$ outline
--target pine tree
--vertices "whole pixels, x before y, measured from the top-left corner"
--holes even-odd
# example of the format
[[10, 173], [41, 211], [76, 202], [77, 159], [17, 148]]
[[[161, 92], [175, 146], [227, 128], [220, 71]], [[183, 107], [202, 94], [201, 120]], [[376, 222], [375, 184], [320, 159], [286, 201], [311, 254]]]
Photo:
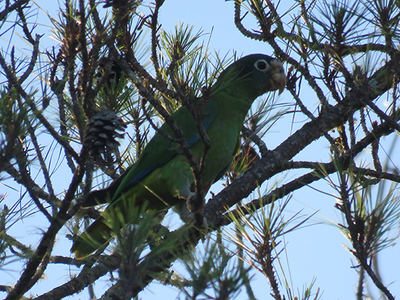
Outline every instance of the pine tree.
[[[207, 227], [188, 226], [172, 211], [167, 214], [175, 226], [160, 221], [166, 215], [132, 211], [140, 222], [135, 226], [125, 224], [111, 244], [84, 260], [76, 260], [68, 249], [79, 231], [99, 215], [102, 206], [86, 207], [89, 192], [106, 186], [137, 160], [146, 144], [163, 122], [169, 122], [171, 114], [183, 105], [191, 107], [191, 99], [197, 100], [206, 95], [221, 70], [234, 60], [234, 55], [217, 55], [201, 29], [183, 23], [171, 31], [165, 30], [158, 17], [169, 1], [101, 0], [65, 0], [57, 14], [47, 16], [48, 27], [38, 26], [42, 7], [29, 0], [14, 0], [0, 3], [0, 187], [0, 272], [5, 275], [14, 270], [13, 276], [0, 276], [0, 293], [6, 299], [60, 299], [88, 289], [91, 298], [112, 299], [130, 299], [136, 297], [154, 281], [176, 288], [178, 297], [190, 299], [257, 299], [252, 279], [263, 275], [267, 279], [264, 294], [276, 299], [307, 299], [336, 298], [325, 293], [317, 276], [303, 288], [292, 285], [292, 275], [305, 271], [291, 268], [291, 249], [286, 241], [311, 227], [309, 234], [319, 230], [317, 197], [329, 202], [330, 211], [339, 217], [331, 222], [346, 237], [346, 250], [353, 259], [341, 262], [359, 275], [354, 294], [356, 299], [377, 298], [393, 299], [399, 295], [398, 278], [386, 277], [386, 270], [380, 266], [382, 252], [398, 247], [400, 207], [398, 190], [397, 135], [399, 131], [400, 13], [398, 0], [336, 0], [304, 1], [238, 0], [225, 2], [227, 9], [232, 9], [234, 26], [245, 37], [258, 41], [284, 64], [287, 70], [287, 87], [282, 96], [264, 96], [252, 109], [242, 130], [240, 151], [221, 182], [223, 190], [206, 195], [203, 216]], [[46, 283], [54, 266], [61, 266], [63, 283], [39, 291], [39, 286]], [[299, 200], [312, 206], [314, 212], [294, 211], [292, 204]], [[317, 248], [320, 242], [316, 239], [311, 244], [303, 243], [302, 248]], [[280, 137], [276, 146], [268, 138], [278, 131]], [[57, 43], [49, 46], [45, 40], [50, 34]], [[109, 284], [101, 289], [98, 285], [105, 277]], [[303, 155], [314, 151], [322, 154], [318, 157]], [[340, 289], [339, 281], [329, 283]]]

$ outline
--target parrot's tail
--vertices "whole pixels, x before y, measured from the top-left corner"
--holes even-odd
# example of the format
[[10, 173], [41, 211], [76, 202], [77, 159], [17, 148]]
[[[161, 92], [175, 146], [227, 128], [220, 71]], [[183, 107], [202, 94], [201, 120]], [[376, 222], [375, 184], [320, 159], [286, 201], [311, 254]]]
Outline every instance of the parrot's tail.
[[71, 249], [77, 259], [83, 259], [91, 254], [100, 247], [106, 244], [113, 236], [111, 228], [105, 224], [103, 216], [96, 220], [82, 233], [78, 236], [76, 238]]

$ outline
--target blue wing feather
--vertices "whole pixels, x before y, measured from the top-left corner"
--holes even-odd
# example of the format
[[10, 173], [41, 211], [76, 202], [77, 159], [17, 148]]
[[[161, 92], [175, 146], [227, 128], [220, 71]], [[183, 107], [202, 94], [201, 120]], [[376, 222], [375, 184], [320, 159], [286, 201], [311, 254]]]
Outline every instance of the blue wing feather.
[[[159, 130], [163, 133], [157, 132], [148, 144], [137, 162], [126, 171], [118, 180], [116, 184], [112, 183], [109, 188], [106, 189], [108, 194], [112, 196], [112, 201], [116, 200], [120, 195], [126, 192], [155, 170], [161, 167], [176, 156], [181, 153], [179, 145], [170, 140], [165, 136], [173, 136], [173, 133], [168, 124], [163, 124]], [[200, 135], [196, 127], [196, 123], [193, 116], [186, 107], [183, 107], [173, 114], [174, 121], [181, 130], [189, 146], [192, 146], [200, 140]], [[217, 106], [213, 101], [209, 101], [202, 105], [200, 115], [202, 127], [207, 131], [214, 119], [217, 113]], [[159, 157], [158, 161], [154, 161], [154, 157]]]

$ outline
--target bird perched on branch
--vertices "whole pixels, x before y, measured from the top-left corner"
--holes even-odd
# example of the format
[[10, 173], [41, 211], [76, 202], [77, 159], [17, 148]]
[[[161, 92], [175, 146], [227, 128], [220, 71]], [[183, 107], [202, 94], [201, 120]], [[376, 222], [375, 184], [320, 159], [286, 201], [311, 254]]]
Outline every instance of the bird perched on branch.
[[[88, 197], [86, 204], [93, 205], [101, 203], [110, 203], [99, 218], [94, 221], [83, 233], [76, 237], [71, 250], [78, 259], [84, 258], [111, 240], [115, 232], [105, 216], [111, 212], [123, 217], [124, 224], [130, 224], [134, 222], [129, 216], [128, 210], [133, 204], [135, 208], [145, 207], [149, 210], [160, 211], [189, 200], [194, 194], [195, 176], [193, 170], [193, 161], [198, 164], [203, 160], [201, 171], [199, 177], [204, 196], [212, 184], [222, 177], [231, 164], [239, 145], [240, 133], [246, 116], [254, 100], [259, 96], [267, 92], [277, 90], [281, 93], [286, 85], [286, 76], [281, 62], [269, 56], [261, 54], [253, 54], [244, 57], [231, 64], [222, 72], [202, 103], [196, 106], [196, 116], [184, 105], [172, 115], [173, 122], [180, 132], [189, 151], [190, 158], [184, 153], [182, 144], [177, 143], [176, 133], [168, 123], [163, 124], [147, 145], [136, 163], [129, 167], [124, 174], [112, 183], [108, 188], [91, 192]], [[207, 144], [203, 135], [198, 131], [203, 131], [208, 138]], [[199, 124], [203, 130], [199, 130]]]

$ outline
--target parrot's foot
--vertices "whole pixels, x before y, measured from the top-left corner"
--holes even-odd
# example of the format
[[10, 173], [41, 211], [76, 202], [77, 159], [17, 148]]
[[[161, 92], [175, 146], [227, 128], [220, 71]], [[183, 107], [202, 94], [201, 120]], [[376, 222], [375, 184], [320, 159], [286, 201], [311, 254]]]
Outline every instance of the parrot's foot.
[[174, 207], [174, 211], [180, 216], [181, 220], [185, 223], [193, 223], [195, 218], [194, 219], [194, 214], [190, 211], [189, 210], [186, 205], [177, 205]]
[[[188, 209], [187, 205], [182, 205], [178, 206], [175, 206], [174, 210], [176, 211], [184, 223], [189, 223], [198, 224], [200, 223], [202, 228], [208, 228], [208, 224], [207, 220], [203, 214], [198, 213], [196, 214], [192, 212]], [[200, 215], [202, 219], [199, 223], [198, 216]]]

